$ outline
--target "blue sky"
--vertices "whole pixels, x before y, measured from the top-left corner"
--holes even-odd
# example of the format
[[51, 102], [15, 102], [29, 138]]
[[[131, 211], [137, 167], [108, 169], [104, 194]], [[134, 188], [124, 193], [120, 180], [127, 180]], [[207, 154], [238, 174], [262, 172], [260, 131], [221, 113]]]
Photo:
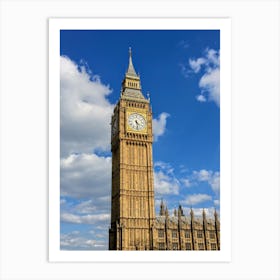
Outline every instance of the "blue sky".
[[211, 217], [214, 207], [219, 211], [220, 153], [219, 63], [220, 53], [219, 30], [184, 30], [160, 31], [156, 30], [134, 31], [96, 31], [68, 30], [61, 32], [61, 163], [61, 250], [106, 250], [108, 245], [108, 231], [110, 220], [111, 158], [110, 147], [110, 119], [113, 108], [120, 96], [121, 83], [128, 66], [128, 48], [131, 47], [134, 67], [140, 75], [143, 93], [150, 93], [153, 115], [154, 142], [153, 147], [156, 208], [157, 214], [161, 198], [166, 203], [171, 213], [180, 203], [187, 215], [191, 205], [198, 215], [204, 207]]

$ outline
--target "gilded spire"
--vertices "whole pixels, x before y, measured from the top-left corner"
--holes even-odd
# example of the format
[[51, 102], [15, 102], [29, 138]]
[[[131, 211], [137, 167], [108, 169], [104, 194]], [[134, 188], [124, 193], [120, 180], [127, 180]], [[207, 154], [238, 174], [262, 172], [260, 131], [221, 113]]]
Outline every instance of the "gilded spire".
[[128, 69], [126, 75], [134, 77], [138, 77], [135, 71], [132, 60], [132, 51], [130, 46], [129, 48], [129, 64]]

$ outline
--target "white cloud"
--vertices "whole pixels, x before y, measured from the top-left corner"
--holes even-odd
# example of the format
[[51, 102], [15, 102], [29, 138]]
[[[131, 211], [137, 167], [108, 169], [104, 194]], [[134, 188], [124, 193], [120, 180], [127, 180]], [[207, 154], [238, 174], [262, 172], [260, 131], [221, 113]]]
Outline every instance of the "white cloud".
[[213, 49], [206, 49], [207, 64], [209, 67], [218, 66], [220, 65], [220, 55], [219, 51], [217, 51]]
[[220, 189], [220, 173], [218, 172], [214, 172], [216, 173], [213, 173], [211, 180], [210, 179], [209, 183], [211, 186], [214, 192], [218, 193]]
[[202, 182], [206, 182], [211, 186], [212, 190], [216, 193], [218, 193], [220, 189], [220, 173], [218, 172], [214, 172], [211, 170], [207, 170], [203, 169], [199, 171], [193, 171], [193, 180], [197, 180]]
[[157, 169], [165, 170], [163, 171], [168, 174], [173, 174], [174, 170], [174, 168], [168, 163], [161, 161], [156, 161], [154, 164], [154, 168]]
[[68, 196], [76, 198], [87, 198], [95, 201], [99, 198], [108, 196], [110, 192], [111, 180], [111, 157], [100, 157], [94, 154], [72, 154], [66, 158], [61, 159], [61, 196]]
[[192, 185], [190, 180], [186, 178], [185, 178], [181, 180], [185, 187], [190, 187]]
[[170, 115], [167, 113], [164, 112], [159, 115], [158, 119], [153, 119], [152, 124], [153, 122], [153, 131], [154, 141], [157, 141], [159, 136], [161, 136], [165, 133], [166, 127], [166, 121], [167, 119]]
[[94, 150], [99, 149], [104, 151], [109, 150], [110, 144], [110, 120], [113, 109], [113, 105], [106, 98], [111, 92], [109, 86], [103, 85], [98, 76], [92, 76], [89, 70], [86, 70], [86, 67], [78, 65], [67, 57], [62, 56], [60, 60], [61, 64], [60, 78], [61, 90], [61, 155], [66, 156], [72, 153], [88, 153]]
[[94, 154], [73, 154], [68, 157], [61, 160], [61, 194], [63, 197], [61, 205], [61, 222], [65, 223], [84, 224], [91, 224], [95, 226], [102, 224], [107, 226], [109, 229], [110, 207], [111, 170], [111, 157], [100, 157]]
[[102, 240], [95, 238], [97, 239], [90, 239], [79, 235], [79, 232], [74, 231], [66, 234], [61, 234], [60, 238], [60, 242], [61, 250], [106, 250], [108, 249], [108, 245], [106, 241], [105, 242], [106, 239]]
[[159, 171], [154, 173], [154, 186], [156, 195], [169, 194], [178, 194], [179, 192], [179, 183], [177, 179], [173, 176], [169, 174], [167, 174], [162, 171]]
[[[208, 93], [208, 100], [210, 101], [214, 101], [219, 107], [220, 103], [220, 70], [218, 69], [212, 69], [212, 70], [208, 72], [202, 76], [199, 82], [199, 86], [202, 90], [203, 94]], [[205, 99], [207, 98], [204, 95]]]
[[199, 58], [196, 60], [189, 59], [189, 64], [192, 70], [196, 73], [198, 73], [200, 70], [202, 65], [203, 65], [207, 62], [205, 58]]
[[196, 99], [200, 102], [206, 102], [207, 100], [205, 96], [201, 94], [197, 96], [196, 95]]
[[215, 200], [213, 201], [215, 206], [219, 206], [220, 204], [220, 200]]
[[179, 181], [174, 174], [174, 168], [168, 163], [160, 161], [158, 161], [154, 163], [154, 184], [155, 192], [156, 196], [160, 195], [169, 194], [178, 194], [179, 192], [180, 183]]
[[193, 173], [198, 180], [201, 181], [208, 181], [211, 177], [212, 171], [208, 171], [204, 169], [203, 169], [199, 171], [193, 171]]
[[189, 66], [194, 73], [197, 74], [201, 71], [203, 74], [199, 82], [199, 88], [201, 89], [201, 93], [195, 97], [199, 102], [214, 101], [219, 108], [220, 104], [220, 52], [212, 49], [206, 49], [205, 52], [204, 57], [200, 57], [196, 59], [189, 59]]
[[72, 223], [77, 224], [94, 224], [98, 222], [104, 222], [108, 223], [110, 218], [110, 215], [108, 214], [104, 214], [78, 215], [73, 214], [69, 213], [62, 213], [60, 218], [62, 222]]
[[85, 200], [87, 201], [82, 201], [82, 202], [75, 206], [75, 212], [82, 214], [88, 214], [93, 213], [97, 210], [97, 206], [95, 204], [92, 200]]
[[212, 197], [210, 195], [204, 194], [194, 194], [187, 196], [185, 200], [181, 201], [182, 204], [189, 205], [194, 205], [207, 201], [212, 200]]

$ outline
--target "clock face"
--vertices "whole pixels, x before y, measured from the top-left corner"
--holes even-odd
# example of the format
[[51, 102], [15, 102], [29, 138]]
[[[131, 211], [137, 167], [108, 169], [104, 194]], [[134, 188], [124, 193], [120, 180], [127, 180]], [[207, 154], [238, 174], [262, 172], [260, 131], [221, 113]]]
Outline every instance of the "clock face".
[[130, 127], [134, 130], [139, 131], [143, 130], [146, 126], [146, 121], [144, 117], [140, 114], [136, 113], [133, 113], [129, 115], [128, 119], [128, 123]]

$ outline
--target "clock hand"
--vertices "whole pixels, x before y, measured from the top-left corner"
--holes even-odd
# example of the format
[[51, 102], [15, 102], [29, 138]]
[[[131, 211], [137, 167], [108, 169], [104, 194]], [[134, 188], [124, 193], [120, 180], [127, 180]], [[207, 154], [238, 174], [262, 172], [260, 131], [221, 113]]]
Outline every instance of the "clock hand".
[[138, 123], [136, 119], [134, 122], [136, 126], [136, 129], [138, 129]]

